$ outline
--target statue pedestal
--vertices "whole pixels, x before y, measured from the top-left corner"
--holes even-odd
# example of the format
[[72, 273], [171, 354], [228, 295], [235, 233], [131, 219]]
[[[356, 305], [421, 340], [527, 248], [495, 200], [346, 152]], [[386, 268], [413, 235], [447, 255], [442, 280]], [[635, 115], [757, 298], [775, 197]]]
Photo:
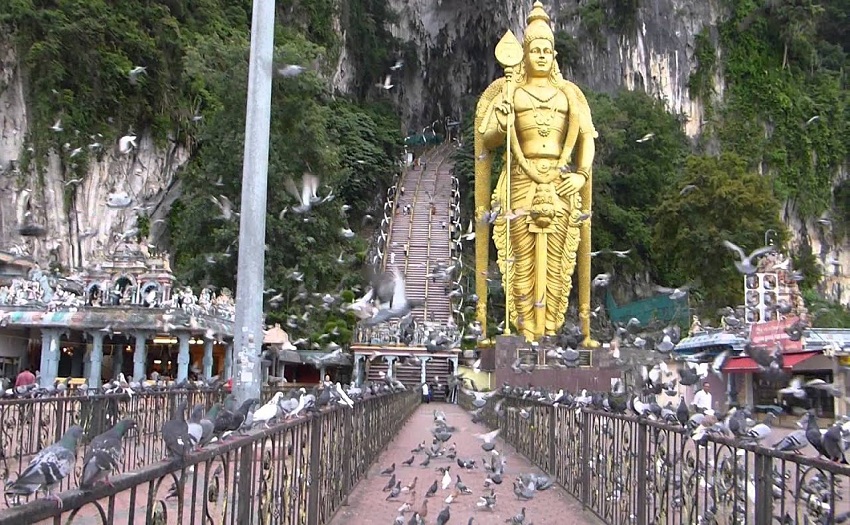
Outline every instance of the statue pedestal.
[[497, 370], [504, 369], [509, 369], [516, 359], [518, 348], [528, 347], [529, 345], [523, 336], [517, 335], [498, 335], [495, 339], [495, 366]]

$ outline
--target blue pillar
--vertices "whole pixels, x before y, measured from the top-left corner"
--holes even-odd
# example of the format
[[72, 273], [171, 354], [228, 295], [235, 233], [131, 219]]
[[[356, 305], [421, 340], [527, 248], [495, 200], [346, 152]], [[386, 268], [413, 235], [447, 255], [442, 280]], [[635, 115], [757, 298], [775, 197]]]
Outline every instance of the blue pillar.
[[113, 367], [112, 380], [118, 380], [120, 372], [122, 372], [124, 360], [124, 345], [119, 346], [113, 346], [112, 361]]
[[362, 361], [366, 357], [362, 355], [354, 355], [354, 368], [352, 382], [355, 386], [360, 386], [362, 383]]
[[427, 361], [431, 358], [427, 356], [420, 356], [419, 358], [421, 362], [421, 376], [420, 380], [422, 383], [426, 382], [427, 377], [426, 372], [427, 365]]
[[178, 368], [176, 381], [179, 382], [186, 380], [188, 377], [190, 358], [189, 343], [191, 335], [187, 333], [181, 333], [177, 335], [179, 341]]
[[103, 353], [103, 342], [105, 333], [100, 331], [96, 331], [87, 333], [92, 339], [90, 355], [90, 363], [87, 383], [89, 388], [99, 388], [101, 384]]
[[58, 372], [58, 368], [60, 353], [60, 341], [61, 331], [53, 329], [42, 329], [41, 333], [42, 345], [40, 368], [40, 383], [42, 387], [52, 386], [55, 382]]
[[394, 376], [394, 363], [397, 358], [396, 356], [384, 356], [384, 358], [388, 364], [387, 375], [387, 377], [393, 378]]
[[233, 344], [232, 340], [226, 344], [224, 360], [224, 372], [223, 377], [226, 381], [232, 377]]
[[205, 339], [204, 342], [203, 370], [203, 374], [206, 379], [210, 379], [212, 377], [213, 357], [213, 347], [214, 341], [210, 339]]
[[135, 339], [134, 356], [133, 360], [134, 364], [133, 373], [133, 381], [143, 382], [146, 378], [147, 360], [147, 354], [146, 341], [148, 337], [148, 334], [144, 332], [138, 332], [134, 333]]

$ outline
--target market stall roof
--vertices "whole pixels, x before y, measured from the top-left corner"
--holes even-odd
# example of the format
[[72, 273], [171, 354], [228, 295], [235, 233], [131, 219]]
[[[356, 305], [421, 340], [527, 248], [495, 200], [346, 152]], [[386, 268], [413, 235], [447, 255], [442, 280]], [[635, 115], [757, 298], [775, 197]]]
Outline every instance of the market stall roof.
[[714, 348], [721, 350], [725, 347], [729, 347], [734, 351], [742, 351], [748, 339], [725, 331], [713, 331], [700, 333], [681, 339], [674, 349], [675, 353], [683, 353], [690, 354]]
[[[745, 373], [758, 372], [761, 368], [752, 358], [744, 356], [745, 357], [733, 357], [727, 360], [723, 366], [722, 371], [728, 373]], [[822, 353], [818, 351], [813, 352], [805, 352], [787, 353], [782, 356], [784, 369], [790, 370], [804, 361]]]

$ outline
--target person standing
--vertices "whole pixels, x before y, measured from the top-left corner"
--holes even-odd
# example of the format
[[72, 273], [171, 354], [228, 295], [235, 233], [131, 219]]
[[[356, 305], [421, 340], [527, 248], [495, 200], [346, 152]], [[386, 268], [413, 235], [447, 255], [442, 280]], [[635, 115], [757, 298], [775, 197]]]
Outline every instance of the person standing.
[[701, 413], [705, 413], [705, 411], [713, 409], [713, 398], [710, 392], [710, 386], [708, 382], [704, 382], [701, 390], [697, 391], [693, 397], [692, 404], [695, 408], [695, 409]]
[[431, 398], [430, 393], [430, 388], [427, 382], [422, 384], [422, 402], [426, 403], [426, 404], [430, 403]]
[[26, 368], [17, 375], [15, 383], [15, 387], [21, 387], [28, 386], [32, 385], [36, 383], [36, 377], [29, 368]]

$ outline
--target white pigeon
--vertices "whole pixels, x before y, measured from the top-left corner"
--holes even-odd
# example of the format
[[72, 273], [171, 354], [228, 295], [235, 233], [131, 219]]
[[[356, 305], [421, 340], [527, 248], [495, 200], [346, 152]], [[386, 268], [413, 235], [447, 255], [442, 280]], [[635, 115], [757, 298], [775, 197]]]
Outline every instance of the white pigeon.
[[353, 408], [354, 404], [353, 400], [347, 394], [342, 387], [340, 382], [337, 382], [335, 386], [336, 386], [336, 391], [340, 398], [341, 404], [345, 404], [351, 408]]
[[444, 472], [441, 485], [442, 485], [442, 489], [445, 490], [450, 486], [452, 482], [452, 478], [450, 474], [449, 473], [449, 469], [447, 468]]
[[377, 84], [377, 87], [379, 87], [383, 89], [388, 90], [393, 89], [391, 88], [395, 86], [392, 83], [391, 75], [387, 75], [384, 80], [385, 81], [381, 84]]
[[280, 413], [280, 409], [279, 402], [284, 396], [283, 392], [278, 391], [274, 395], [266, 404], [254, 411], [253, 416], [253, 425], [263, 424], [268, 428], [270, 421], [277, 417]]
[[124, 154], [128, 154], [135, 148], [137, 148], [136, 139], [137, 137], [134, 135], [127, 135], [119, 138], [119, 149], [120, 153]]
[[299, 205], [292, 208], [293, 212], [301, 214], [308, 212], [314, 203], [320, 200], [317, 195], [319, 184], [319, 178], [313, 174], [305, 172], [302, 177], [302, 187], [300, 193], [292, 179], [288, 177], [285, 181], [285, 187], [288, 192], [299, 201]]
[[129, 207], [132, 202], [132, 200], [128, 193], [124, 191], [119, 192], [115, 192], [111, 193], [107, 196], [107, 207], [120, 209]]

